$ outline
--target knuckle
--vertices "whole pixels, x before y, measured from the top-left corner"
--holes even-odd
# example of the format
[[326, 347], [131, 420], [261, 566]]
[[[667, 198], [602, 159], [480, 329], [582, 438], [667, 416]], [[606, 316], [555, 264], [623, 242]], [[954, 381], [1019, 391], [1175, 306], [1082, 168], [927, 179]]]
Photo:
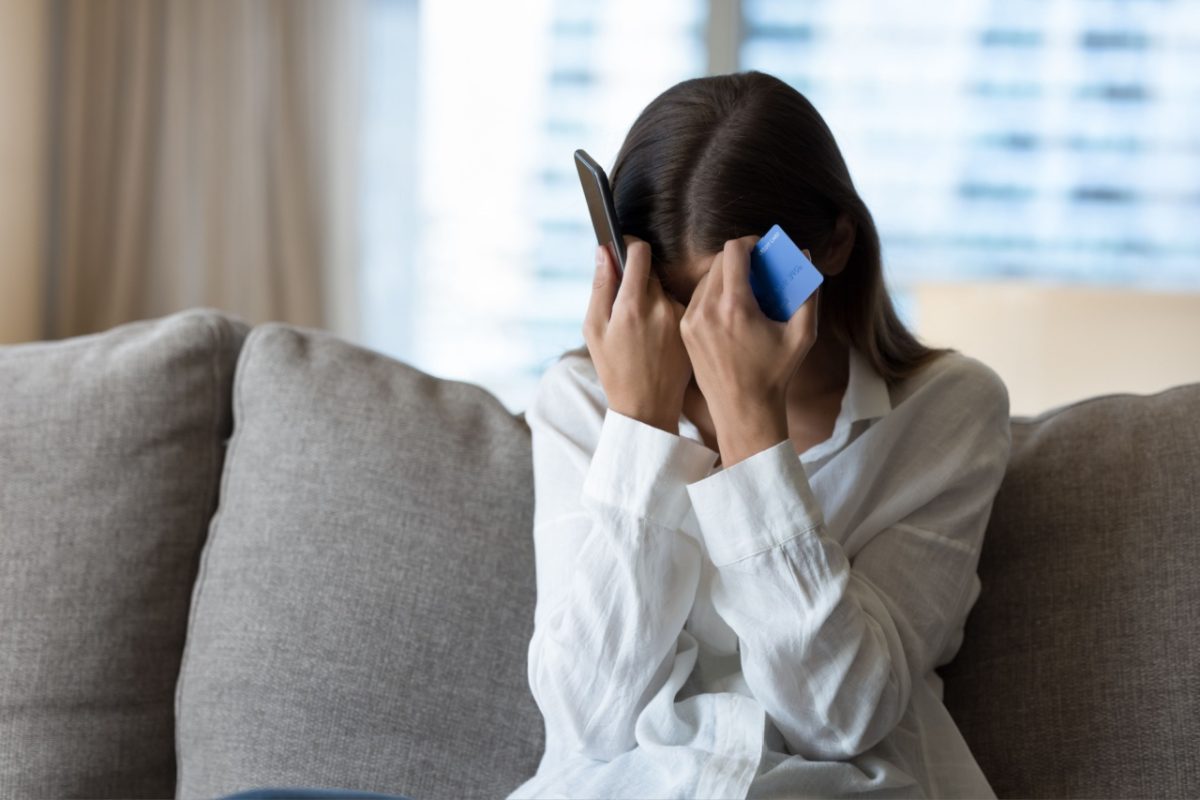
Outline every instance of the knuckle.
[[639, 307], [635, 304], [620, 302], [613, 306], [611, 318], [612, 322], [625, 326], [633, 325], [637, 324], [641, 316]]

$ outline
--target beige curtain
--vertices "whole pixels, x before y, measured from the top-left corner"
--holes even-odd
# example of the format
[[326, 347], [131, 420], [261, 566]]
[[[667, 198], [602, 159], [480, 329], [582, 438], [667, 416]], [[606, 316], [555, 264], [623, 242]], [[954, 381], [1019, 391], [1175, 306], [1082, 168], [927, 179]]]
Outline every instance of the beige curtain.
[[221, 307], [255, 324], [272, 319], [345, 331], [353, 322], [355, 182], [362, 15], [360, 0], [57, 0], [51, 16], [51, 127], [47, 259], [46, 338], [76, 335], [193, 306]]

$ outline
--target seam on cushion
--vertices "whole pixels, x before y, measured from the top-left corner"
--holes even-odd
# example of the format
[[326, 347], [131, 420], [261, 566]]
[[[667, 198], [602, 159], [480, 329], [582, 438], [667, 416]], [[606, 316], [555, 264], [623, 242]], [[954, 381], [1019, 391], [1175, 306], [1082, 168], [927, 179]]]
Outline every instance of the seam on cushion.
[[[55, 339], [46, 339], [24, 342], [14, 342], [2, 346], [11, 349], [14, 354], [39, 356], [41, 350], [51, 349], [58, 351], [92, 347], [108, 338], [115, 338], [114, 331], [134, 338], [152, 330], [157, 326], [167, 322], [174, 324], [188, 321], [194, 317], [201, 317], [206, 319], [221, 310], [205, 307], [196, 307], [149, 318], [133, 320], [111, 326], [103, 330]], [[125, 339], [118, 339], [124, 345]]]
[[[207, 449], [209, 473], [214, 469], [217, 461], [216, 450], [220, 445], [213, 442], [219, 432], [220, 416], [220, 372], [218, 362], [222, 344], [222, 335], [211, 318], [202, 317], [208, 335], [211, 348], [209, 366], [210, 376], [213, 382], [212, 397], [214, 401], [211, 406], [212, 420], [210, 431], [210, 445]], [[175, 711], [174, 737], [175, 741], [176, 781], [175, 793], [177, 797], [181, 786], [182, 766], [180, 755], [179, 722], [179, 708], [180, 686], [182, 682], [193, 609], [190, 601], [185, 629], [185, 643], [180, 658], [179, 671], [174, 701]], [[198, 554], [201, 562], [208, 538], [207, 531], [213, 515], [208, 512], [208, 522], [204, 525], [205, 535]], [[213, 492], [219, 493], [218, 485], [220, 481], [219, 476], [211, 490], [205, 508], [215, 510]], [[192, 589], [199, 585], [201, 564], [198, 563], [196, 581]]]
[[[104, 330], [55, 339], [47, 339], [25, 342], [13, 342], [5, 345], [6, 348], [14, 348], [14, 353], [38, 356], [45, 350], [64, 350], [85, 349], [103, 341], [107, 337], [116, 339], [114, 331], [128, 335], [137, 336], [151, 330], [155, 324], [174, 318], [174, 313], [156, 318], [131, 321], [110, 327]], [[180, 314], [187, 312], [176, 312]]]
[[1083, 398], [1044, 410], [1035, 414], [1011, 415], [1010, 424], [1017, 424], [1026, 425], [1043, 422], [1080, 406], [1102, 401], [1123, 398], [1147, 399], [1154, 398], [1173, 392], [1191, 388], [1200, 387], [1200, 382], [1191, 382], [1165, 388], [1156, 392], [1145, 394], [1130, 392], [1114, 392]]
[[239, 376], [247, 367], [253, 354], [251, 346], [258, 337], [254, 328], [245, 336], [231, 379], [231, 408], [233, 429], [229, 445], [226, 451], [218, 486], [218, 502], [208, 524], [205, 542], [202, 549], [188, 613], [187, 628], [175, 695], [175, 742], [177, 773], [175, 796], [180, 797], [183, 784], [183, 766], [180, 733], [180, 711], [184, 688], [186, 668], [193, 638], [191, 634], [207, 573], [208, 561], [215, 534], [219, 528], [218, 523], [221, 516], [220, 499], [226, 497], [229, 478], [229, 466], [242, 433], [237, 423], [243, 416]]

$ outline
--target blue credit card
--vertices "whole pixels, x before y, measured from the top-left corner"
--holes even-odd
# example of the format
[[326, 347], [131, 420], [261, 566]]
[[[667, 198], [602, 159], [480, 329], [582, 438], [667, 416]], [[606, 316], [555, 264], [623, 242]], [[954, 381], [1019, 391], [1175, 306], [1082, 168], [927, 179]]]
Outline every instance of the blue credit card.
[[752, 290], [760, 307], [768, 318], [781, 322], [787, 322], [797, 310], [823, 282], [823, 276], [784, 232], [777, 223], [756, 243], [751, 253], [750, 264], [750, 281]]

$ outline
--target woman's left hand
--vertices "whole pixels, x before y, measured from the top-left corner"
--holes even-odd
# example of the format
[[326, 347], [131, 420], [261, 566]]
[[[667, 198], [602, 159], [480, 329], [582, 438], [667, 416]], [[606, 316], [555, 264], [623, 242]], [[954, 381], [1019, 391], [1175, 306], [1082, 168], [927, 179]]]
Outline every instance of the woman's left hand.
[[817, 339], [818, 289], [785, 323], [769, 319], [759, 306], [749, 282], [750, 252], [760, 236], [747, 236], [727, 241], [695, 288], [680, 323], [680, 336], [686, 348], [697, 384], [705, 398], [715, 426], [724, 469], [789, 437], [786, 400], [788, 384]]

